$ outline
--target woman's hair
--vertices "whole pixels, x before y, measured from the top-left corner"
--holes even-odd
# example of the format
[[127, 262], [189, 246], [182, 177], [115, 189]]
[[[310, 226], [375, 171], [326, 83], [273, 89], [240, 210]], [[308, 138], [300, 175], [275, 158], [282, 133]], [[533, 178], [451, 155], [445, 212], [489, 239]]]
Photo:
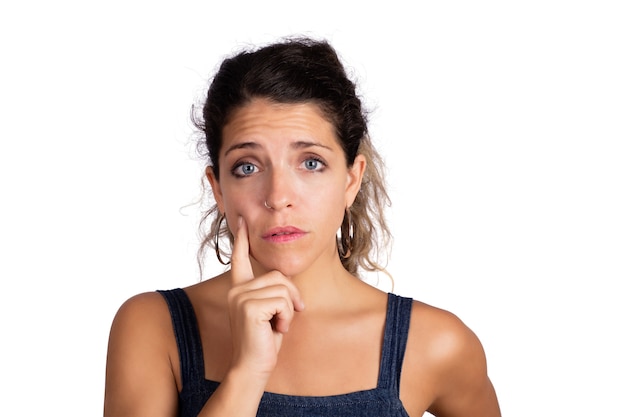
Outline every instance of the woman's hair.
[[[351, 167], [358, 153], [364, 155], [367, 162], [361, 188], [350, 210], [351, 226], [351, 248], [341, 248], [342, 242], [338, 240], [338, 248], [344, 268], [357, 276], [359, 268], [369, 271], [385, 271], [377, 259], [381, 251], [390, 243], [391, 235], [385, 220], [385, 207], [390, 205], [383, 178], [384, 165], [380, 156], [373, 147], [368, 135], [367, 118], [354, 84], [349, 78], [335, 51], [327, 42], [308, 38], [290, 38], [253, 50], [245, 50], [224, 60], [212, 80], [201, 110], [194, 106], [192, 110], [192, 121], [201, 134], [198, 143], [198, 152], [212, 166], [215, 177], [219, 179], [219, 155], [222, 144], [223, 129], [233, 111], [245, 105], [255, 98], [267, 99], [277, 103], [312, 103], [317, 105], [327, 119], [334, 127], [336, 135], [345, 155], [347, 167]], [[205, 253], [208, 248], [213, 248], [227, 255], [222, 249], [216, 249], [217, 239], [227, 236], [232, 248], [233, 236], [225, 225], [221, 225], [217, 206], [214, 204], [202, 214], [200, 228], [202, 241], [198, 253], [198, 260], [201, 270]]]

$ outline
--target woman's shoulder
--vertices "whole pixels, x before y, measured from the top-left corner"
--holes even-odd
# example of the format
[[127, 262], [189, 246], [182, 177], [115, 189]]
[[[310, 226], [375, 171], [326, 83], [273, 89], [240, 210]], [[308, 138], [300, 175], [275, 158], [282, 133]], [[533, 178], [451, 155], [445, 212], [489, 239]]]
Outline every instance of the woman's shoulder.
[[[172, 318], [166, 297], [157, 290], [135, 294], [126, 299], [120, 306], [114, 316], [111, 327], [111, 341], [124, 340], [138, 346], [144, 341], [153, 344], [160, 341], [169, 342], [173, 340]], [[198, 292], [198, 283], [185, 287], [173, 287], [162, 292], [168, 292], [174, 290], [183, 290], [187, 296]], [[161, 343], [165, 346], [170, 343]]]
[[413, 301], [410, 326], [407, 345], [408, 360], [428, 360], [429, 366], [437, 368], [441, 370], [452, 369], [470, 358], [474, 362], [484, 360], [484, 353], [482, 345], [476, 334], [455, 314], [450, 311], [415, 300]]
[[461, 347], [467, 343], [473, 344], [479, 341], [473, 332], [457, 315], [452, 312], [414, 299], [412, 303], [411, 324], [409, 334], [409, 340], [413, 339], [420, 346], [434, 348], [441, 354], [449, 349], [453, 349], [461, 343]]
[[224, 279], [219, 276], [184, 287], [173, 287], [164, 291], [151, 291], [139, 293], [132, 296], [125, 300], [118, 309], [114, 317], [113, 322], [113, 327], [145, 327], [146, 332], [152, 327], [153, 330], [159, 329], [163, 330], [164, 327], [171, 327], [171, 317], [166, 298], [161, 292], [167, 292], [175, 290], [182, 290], [190, 300], [194, 308], [202, 304], [211, 303], [212, 298], [216, 302], [223, 298], [221, 294], [220, 287], [224, 287]]
[[127, 299], [122, 303], [117, 312], [114, 320], [142, 321], [160, 319], [166, 317], [170, 318], [166, 297], [161, 293], [182, 290], [195, 307], [196, 302], [200, 297], [204, 303], [212, 298], [218, 300], [222, 298], [219, 294], [223, 292], [219, 289], [224, 286], [224, 279], [220, 275], [197, 283], [182, 287], [174, 287], [160, 291], [162, 290], [149, 291], [136, 294]]
[[130, 297], [120, 305], [113, 319], [110, 330], [108, 345], [106, 371], [107, 375], [105, 401], [105, 407], [112, 416], [118, 408], [134, 410], [144, 406], [155, 407], [160, 404], [167, 408], [172, 408], [176, 402], [177, 383], [171, 365], [177, 356], [177, 352], [170, 315], [165, 299], [158, 292], [144, 292]]
[[124, 301], [118, 309], [112, 321], [110, 339], [110, 344], [114, 344], [118, 343], [126, 345], [139, 346], [145, 342], [153, 344], [157, 339], [166, 340], [172, 335], [171, 322], [171, 318], [167, 304], [163, 296], [156, 291], [150, 291], [137, 294], [132, 296]]
[[126, 323], [149, 321], [167, 312], [167, 305], [164, 298], [156, 291], [150, 291], [136, 294], [125, 300], [118, 309], [114, 318], [114, 323], [122, 321]]
[[413, 300], [411, 320], [403, 367], [403, 386], [408, 393], [427, 388], [432, 395], [432, 404], [436, 405], [441, 402], [448, 406], [450, 398], [460, 398], [477, 389], [489, 391], [490, 383], [487, 376], [486, 356], [482, 344], [476, 334], [455, 314], [447, 310]]

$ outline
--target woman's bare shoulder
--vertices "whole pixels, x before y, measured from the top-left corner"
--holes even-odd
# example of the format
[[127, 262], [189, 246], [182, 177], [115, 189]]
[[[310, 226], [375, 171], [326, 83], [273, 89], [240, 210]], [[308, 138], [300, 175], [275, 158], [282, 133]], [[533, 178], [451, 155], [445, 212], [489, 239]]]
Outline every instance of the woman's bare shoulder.
[[169, 320], [169, 311], [164, 297], [156, 291], [137, 294], [132, 296], [122, 303], [115, 314], [112, 325], [112, 332], [117, 330], [122, 331], [126, 329], [131, 331], [132, 335], [136, 332], [145, 332], [153, 330], [153, 326], [161, 327], [164, 324], [172, 324]]
[[430, 397], [423, 406], [434, 415], [470, 415], [474, 412], [487, 416], [498, 416], [499, 412], [493, 388], [487, 374], [487, 366], [485, 354], [482, 344], [477, 335], [456, 315], [449, 311], [418, 301], [413, 301], [411, 321], [403, 368], [403, 390], [409, 393], [421, 392]]
[[473, 353], [478, 347], [482, 354], [482, 347], [475, 333], [455, 314], [447, 310], [418, 301], [413, 301], [409, 339], [410, 344], [415, 348], [419, 348], [423, 353], [428, 353], [431, 359], [443, 360], [456, 358], [459, 354], [466, 353], [470, 347]]
[[[113, 322], [113, 327], [122, 326], [138, 327], [142, 328], [146, 331], [159, 329], [164, 330], [171, 329], [171, 318], [168, 306], [164, 296], [157, 291], [151, 291], [137, 294], [132, 296], [122, 303], [115, 316]], [[181, 288], [183, 289], [195, 307], [196, 302], [201, 303], [209, 302], [213, 299], [216, 301], [223, 299], [224, 278], [220, 276]]]
[[167, 362], [177, 353], [171, 317], [165, 298], [157, 291], [136, 294], [124, 301], [118, 309], [113, 319], [110, 330], [108, 352], [108, 360], [109, 366], [115, 366], [118, 359], [123, 361], [128, 366], [126, 359], [135, 356], [139, 357], [149, 352], [153, 360]]
[[105, 416], [114, 415], [174, 415], [176, 410], [177, 392], [177, 383], [171, 366], [177, 353], [169, 311], [164, 299], [158, 292], [147, 292], [132, 296], [121, 305], [112, 322], [109, 338], [106, 372], [105, 403]]

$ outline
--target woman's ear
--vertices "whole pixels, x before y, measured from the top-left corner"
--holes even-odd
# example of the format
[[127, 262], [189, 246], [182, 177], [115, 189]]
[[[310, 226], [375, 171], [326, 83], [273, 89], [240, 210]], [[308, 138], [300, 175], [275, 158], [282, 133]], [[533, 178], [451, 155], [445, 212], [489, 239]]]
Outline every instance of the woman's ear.
[[360, 154], [356, 156], [353, 164], [348, 170], [347, 186], [346, 191], [346, 207], [350, 207], [353, 203], [361, 187], [362, 181], [367, 164], [365, 156]]
[[207, 166], [205, 170], [205, 174], [211, 186], [213, 195], [218, 207], [220, 213], [224, 213], [223, 199], [220, 185], [212, 166]]

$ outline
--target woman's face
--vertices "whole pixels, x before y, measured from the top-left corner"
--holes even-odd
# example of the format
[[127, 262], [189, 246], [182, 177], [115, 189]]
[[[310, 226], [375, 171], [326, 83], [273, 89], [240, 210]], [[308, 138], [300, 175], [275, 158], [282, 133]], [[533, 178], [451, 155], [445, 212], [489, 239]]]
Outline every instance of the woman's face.
[[347, 167], [344, 153], [335, 135], [333, 125], [325, 119], [316, 104], [280, 104], [261, 99], [255, 99], [248, 104], [234, 111], [223, 130], [223, 141], [219, 156], [219, 182], [209, 168], [207, 172], [219, 210], [225, 214], [232, 232], [236, 235], [237, 219], [242, 215], [247, 225], [253, 266], [262, 270], [277, 270], [288, 276], [295, 276], [311, 268], [326, 267], [337, 257], [335, 235], [341, 224], [346, 208], [350, 206], [359, 190], [366, 160], [360, 154], [351, 168]]

